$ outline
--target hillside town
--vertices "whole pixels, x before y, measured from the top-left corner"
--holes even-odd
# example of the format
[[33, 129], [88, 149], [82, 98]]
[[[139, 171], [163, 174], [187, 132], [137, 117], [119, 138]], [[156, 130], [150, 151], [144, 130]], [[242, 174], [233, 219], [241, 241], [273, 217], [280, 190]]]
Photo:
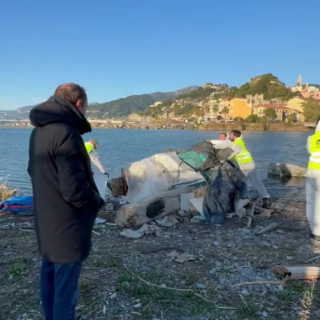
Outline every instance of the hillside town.
[[[310, 120], [306, 119], [305, 104], [310, 99], [320, 105], [320, 85], [303, 84], [301, 75], [297, 80], [295, 85], [287, 87], [270, 73], [253, 78], [247, 83], [238, 88], [230, 87], [226, 84], [219, 84], [207, 83], [200, 87], [192, 86], [182, 94], [173, 99], [157, 101], [150, 105], [140, 106], [145, 111], [130, 113], [130, 97], [121, 100], [128, 100], [118, 113], [124, 116], [112, 116], [112, 112], [106, 111], [98, 113], [96, 109], [101, 109], [103, 104], [95, 103], [90, 106], [87, 117], [93, 127], [108, 128], [124, 128], [129, 129], [133, 128], [146, 129], [195, 129], [204, 124], [230, 123], [244, 121], [251, 123], [266, 121], [270, 123], [285, 124], [289, 123], [302, 124]], [[31, 126], [28, 116], [32, 106], [9, 111], [0, 110], [0, 126]], [[245, 94], [245, 92], [250, 92], [250, 86], [256, 88], [255, 93]], [[116, 106], [117, 99], [113, 104]]]

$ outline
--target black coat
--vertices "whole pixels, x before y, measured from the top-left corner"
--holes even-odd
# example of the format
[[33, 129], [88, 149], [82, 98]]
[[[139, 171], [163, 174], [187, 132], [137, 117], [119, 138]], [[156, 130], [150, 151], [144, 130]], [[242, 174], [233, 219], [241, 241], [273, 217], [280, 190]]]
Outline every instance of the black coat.
[[60, 97], [54, 96], [47, 101], [31, 110], [30, 115], [31, 123], [35, 126], [30, 138], [28, 171], [32, 181], [34, 201], [35, 221], [39, 251], [42, 256], [51, 262], [61, 264], [72, 263], [87, 258], [90, 252], [92, 230], [96, 216], [103, 203], [94, 181], [90, 163], [81, 135], [91, 131], [91, 126], [84, 116], [68, 101]]

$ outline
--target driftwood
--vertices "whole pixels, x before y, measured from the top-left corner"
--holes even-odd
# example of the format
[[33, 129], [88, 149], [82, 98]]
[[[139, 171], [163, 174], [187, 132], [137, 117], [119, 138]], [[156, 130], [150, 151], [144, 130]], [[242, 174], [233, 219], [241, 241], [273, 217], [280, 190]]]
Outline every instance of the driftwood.
[[270, 225], [261, 230], [256, 233], [258, 235], [260, 235], [270, 231], [278, 227], [278, 224], [276, 223], [271, 223]]
[[320, 278], [320, 265], [298, 265], [296, 266], [291, 266], [287, 267], [283, 266], [276, 266], [272, 268], [273, 272], [278, 275], [282, 277], [284, 277], [288, 280], [309, 280], [316, 279]]
[[252, 223], [253, 215], [254, 217], [255, 207], [255, 203], [252, 203], [252, 207], [249, 215], [248, 218], [247, 224], [247, 228], [250, 228]]
[[136, 228], [155, 219], [171, 214], [180, 210], [180, 194], [185, 193], [196, 191], [193, 186], [187, 186], [189, 187], [180, 188], [167, 191], [140, 201], [123, 207], [117, 214], [115, 220], [118, 226], [123, 227], [132, 228]]

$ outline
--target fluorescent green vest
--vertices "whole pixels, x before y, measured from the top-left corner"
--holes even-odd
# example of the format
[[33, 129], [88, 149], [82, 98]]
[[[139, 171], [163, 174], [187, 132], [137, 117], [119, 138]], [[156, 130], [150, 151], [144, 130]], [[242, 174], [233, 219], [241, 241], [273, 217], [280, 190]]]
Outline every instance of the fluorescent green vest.
[[234, 145], [237, 145], [241, 147], [242, 149], [242, 151], [235, 156], [234, 159], [240, 164], [245, 164], [249, 163], [253, 161], [253, 159], [250, 152], [248, 151], [244, 142], [242, 138], [238, 138], [234, 141]]
[[85, 147], [88, 154], [90, 154], [93, 150], [94, 152], [94, 146], [89, 142], [85, 142]]
[[308, 167], [310, 169], [316, 170], [320, 170], [320, 131], [318, 131], [318, 132], [311, 136], [310, 140], [309, 151], [310, 155]]

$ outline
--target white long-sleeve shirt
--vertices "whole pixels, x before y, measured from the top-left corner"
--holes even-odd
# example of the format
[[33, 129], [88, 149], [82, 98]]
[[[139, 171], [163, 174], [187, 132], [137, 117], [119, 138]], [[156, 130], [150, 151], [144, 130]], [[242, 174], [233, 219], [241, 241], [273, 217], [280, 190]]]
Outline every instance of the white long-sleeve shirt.
[[98, 155], [96, 151], [92, 150], [89, 154], [90, 159], [94, 165], [98, 168], [101, 173], [104, 174], [106, 173], [106, 170], [105, 170], [103, 165], [101, 163]]
[[234, 157], [243, 150], [242, 149], [239, 145], [234, 144], [233, 142], [229, 140], [225, 140], [223, 141], [219, 140], [219, 142], [215, 140], [211, 140], [211, 142], [214, 146], [214, 148], [218, 150], [223, 149], [229, 148], [233, 150], [233, 152], [230, 156], [229, 159], [233, 158]]

